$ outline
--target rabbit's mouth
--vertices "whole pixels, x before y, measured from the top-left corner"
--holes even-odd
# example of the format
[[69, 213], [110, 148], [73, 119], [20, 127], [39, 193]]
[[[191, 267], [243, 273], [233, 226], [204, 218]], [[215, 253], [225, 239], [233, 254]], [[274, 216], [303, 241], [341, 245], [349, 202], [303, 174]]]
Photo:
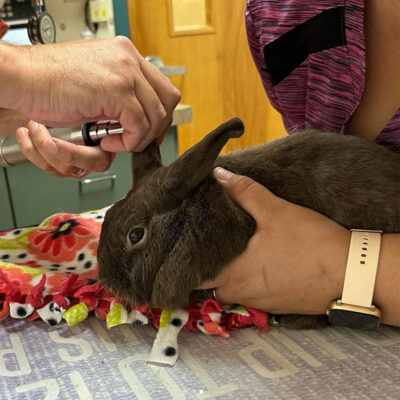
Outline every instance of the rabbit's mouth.
[[132, 303], [137, 304], [132, 297], [132, 291], [127, 288], [117, 284], [109, 283], [109, 282], [104, 283], [100, 281], [101, 285], [106, 289], [110, 291], [116, 298], [124, 300], [130, 303]]
[[[99, 282], [103, 288], [111, 292], [116, 298], [120, 298], [129, 301], [130, 293], [129, 287], [121, 284], [122, 280], [121, 277], [117, 278], [115, 276], [108, 274], [99, 274]], [[100, 273], [100, 268], [99, 271]]]
[[131, 285], [125, 286], [126, 285], [121, 285], [121, 281], [117, 281], [112, 278], [107, 277], [103, 277], [98, 280], [103, 288], [111, 292], [115, 297], [126, 301], [130, 304], [134, 305], [138, 305], [149, 304], [153, 288], [152, 287], [150, 293], [146, 295], [142, 290], [139, 294]]
[[121, 287], [114, 284], [115, 283], [109, 280], [111, 279], [105, 278], [100, 278], [99, 281], [102, 287], [107, 290], [111, 292], [115, 297], [120, 297], [121, 293]]

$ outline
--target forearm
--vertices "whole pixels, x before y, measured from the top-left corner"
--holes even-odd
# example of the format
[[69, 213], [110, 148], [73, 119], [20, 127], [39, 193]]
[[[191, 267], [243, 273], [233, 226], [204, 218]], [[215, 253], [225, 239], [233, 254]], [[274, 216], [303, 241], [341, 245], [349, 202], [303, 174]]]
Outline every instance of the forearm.
[[391, 325], [400, 326], [400, 241], [400, 234], [384, 234], [382, 237], [381, 250], [379, 259], [379, 263], [374, 294], [374, 304], [381, 308], [382, 312], [382, 323]]
[[29, 58], [29, 50], [24, 46], [16, 46], [3, 43], [0, 43], [0, 80], [1, 84], [0, 99], [0, 107], [5, 109], [20, 110], [21, 99], [26, 95], [27, 86], [27, 82], [29, 82], [28, 72]]

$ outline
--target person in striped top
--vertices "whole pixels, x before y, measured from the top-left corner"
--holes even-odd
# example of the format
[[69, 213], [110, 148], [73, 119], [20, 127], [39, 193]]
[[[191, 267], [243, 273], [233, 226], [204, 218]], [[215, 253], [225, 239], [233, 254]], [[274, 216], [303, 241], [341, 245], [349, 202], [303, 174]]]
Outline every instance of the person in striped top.
[[[308, 128], [313, 128], [325, 131], [363, 136], [400, 152], [400, 100], [398, 91], [400, 86], [400, 62], [398, 58], [399, 47], [398, 43], [400, 2], [396, 0], [377, 1], [353, 0], [312, 1], [300, 0], [247, 0], [246, 23], [249, 45], [269, 99], [273, 106], [281, 113], [285, 126], [289, 133]], [[364, 51], [368, 44], [368, 52]]]

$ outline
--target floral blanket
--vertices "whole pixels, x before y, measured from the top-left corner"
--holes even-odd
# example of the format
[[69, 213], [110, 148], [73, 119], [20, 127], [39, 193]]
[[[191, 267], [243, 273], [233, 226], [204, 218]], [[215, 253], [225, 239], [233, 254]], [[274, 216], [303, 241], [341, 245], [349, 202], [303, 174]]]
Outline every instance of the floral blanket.
[[101, 226], [107, 208], [77, 215], [61, 213], [50, 216], [38, 226], [4, 232], [0, 232], [0, 320], [9, 317], [19, 319], [25, 318], [29, 321], [42, 320], [51, 325], [66, 323], [71, 326], [87, 318], [90, 313], [94, 313], [98, 319], [105, 320], [108, 328], [125, 323], [140, 325], [151, 323], [159, 329], [148, 362], [163, 365], [173, 365], [178, 357], [177, 336], [182, 329], [218, 335], [224, 338], [229, 337], [228, 330], [255, 325], [266, 331], [267, 327], [267, 313], [237, 305], [222, 306], [212, 299], [180, 310], [164, 310], [151, 308], [147, 305], [135, 306], [115, 297], [112, 293], [101, 286], [97, 279], [97, 262], [96, 255]]

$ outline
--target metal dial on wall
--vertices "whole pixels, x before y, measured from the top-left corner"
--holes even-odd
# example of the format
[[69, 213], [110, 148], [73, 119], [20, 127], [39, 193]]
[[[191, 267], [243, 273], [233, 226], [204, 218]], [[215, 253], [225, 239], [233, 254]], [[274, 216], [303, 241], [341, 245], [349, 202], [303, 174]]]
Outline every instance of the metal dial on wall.
[[38, 21], [39, 31], [40, 42], [44, 44], [45, 43], [55, 43], [56, 39], [56, 34], [55, 25], [54, 21], [49, 13], [45, 12], [43, 12], [40, 16]]
[[40, 44], [55, 43], [56, 39], [56, 32], [55, 25], [54, 21], [51, 16], [48, 12], [44, 11], [38, 17], [34, 15], [30, 19], [28, 23], [28, 31], [29, 37], [32, 43], [35, 44], [42, 43]]

